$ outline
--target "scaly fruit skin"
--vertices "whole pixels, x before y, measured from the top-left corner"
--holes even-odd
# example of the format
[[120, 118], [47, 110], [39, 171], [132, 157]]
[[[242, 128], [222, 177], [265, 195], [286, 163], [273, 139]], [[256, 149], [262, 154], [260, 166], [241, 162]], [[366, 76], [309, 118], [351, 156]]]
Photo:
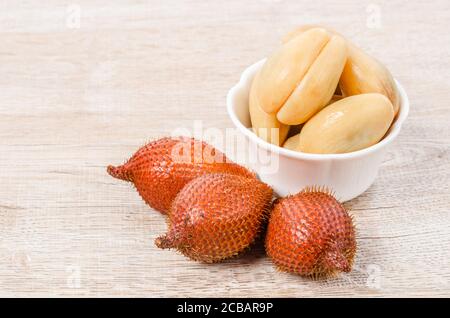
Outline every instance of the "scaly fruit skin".
[[277, 118], [275, 113], [271, 114], [267, 113], [262, 109], [258, 98], [256, 94], [257, 92], [256, 86], [259, 85], [259, 76], [260, 72], [259, 71], [253, 80], [252, 86], [249, 97], [249, 111], [251, 120], [252, 128], [255, 134], [264, 140], [270, 143], [274, 144], [278, 146], [282, 144], [285, 140], [288, 134], [290, 127], [279, 122]]
[[265, 243], [267, 252], [279, 270], [317, 278], [330, 276], [339, 271], [350, 272], [356, 250], [355, 230], [351, 218], [343, 206], [330, 194], [325, 191], [313, 188], [305, 190], [295, 195], [279, 199], [274, 205], [270, 218]]
[[209, 173], [226, 173], [239, 175], [250, 178], [256, 178], [255, 174], [240, 165], [230, 162], [223, 153], [204, 142], [186, 137], [166, 137], [149, 143], [141, 148], [124, 164], [118, 167], [108, 166], [107, 171], [113, 177], [132, 182], [145, 202], [155, 209], [167, 214], [173, 200], [181, 189], [190, 181], [198, 176]]
[[193, 260], [210, 263], [219, 261], [236, 255], [248, 247], [256, 238], [266, 217], [272, 196], [272, 189], [265, 184], [253, 178], [246, 178], [241, 176], [225, 174], [211, 174], [198, 177], [186, 185], [177, 196], [169, 213], [169, 232], [165, 235], [158, 238], [154, 243], [161, 248], [174, 248]]

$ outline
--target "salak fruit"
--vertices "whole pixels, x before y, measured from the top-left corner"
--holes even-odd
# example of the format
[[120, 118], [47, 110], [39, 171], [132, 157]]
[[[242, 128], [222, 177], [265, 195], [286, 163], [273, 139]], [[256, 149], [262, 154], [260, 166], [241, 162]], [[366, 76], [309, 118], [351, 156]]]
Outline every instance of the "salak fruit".
[[248, 178], [236, 175], [224, 174], [209, 174], [198, 177], [187, 184], [179, 193], [174, 201], [169, 213], [169, 230], [167, 234], [156, 239], [155, 244], [161, 248], [174, 248], [186, 256], [194, 260], [208, 263], [217, 262], [236, 255], [246, 249], [256, 239], [265, 219], [272, 199], [272, 188], [254, 178]]
[[355, 230], [351, 218], [344, 207], [325, 189], [308, 188], [297, 194], [280, 199], [275, 202], [269, 221], [265, 244], [267, 253], [280, 271], [290, 272], [315, 278], [327, 277], [341, 271], [350, 272], [356, 250]]
[[167, 213], [176, 195], [188, 182], [198, 176], [209, 173], [226, 173], [251, 178], [256, 178], [254, 173], [239, 165], [232, 162], [221, 152], [204, 142], [188, 137], [166, 137], [149, 143], [138, 150], [125, 164], [116, 167], [108, 165], [107, 170], [112, 177], [132, 182], [143, 200], [153, 208], [163, 213]]

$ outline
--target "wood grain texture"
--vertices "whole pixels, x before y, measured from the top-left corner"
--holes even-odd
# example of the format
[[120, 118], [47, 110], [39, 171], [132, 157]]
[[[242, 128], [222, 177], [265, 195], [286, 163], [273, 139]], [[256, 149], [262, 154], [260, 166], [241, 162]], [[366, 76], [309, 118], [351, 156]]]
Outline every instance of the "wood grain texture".
[[[214, 1], [148, 1], [65, 0], [5, 1], [0, 2], [0, 220], [0, 296], [295, 296], [450, 296], [450, 68], [448, 32], [450, 20], [450, 6], [448, 0], [422, 1], [376, 1], [375, 7], [380, 13], [381, 28], [369, 28], [366, 21], [373, 10], [372, 1], [308, 1], [304, 0]], [[364, 195], [346, 204], [351, 208], [358, 230], [358, 251], [355, 268], [350, 274], [325, 281], [314, 281], [275, 271], [260, 243], [247, 255], [216, 265], [205, 265], [189, 261], [174, 252], [159, 250], [153, 244], [154, 238], [165, 231], [165, 218], [147, 207], [129, 185], [110, 178], [105, 172], [105, 165], [120, 163], [146, 140], [168, 134], [178, 127], [192, 128], [194, 120], [201, 120], [204, 126], [224, 129], [232, 125], [226, 114], [224, 97], [244, 68], [272, 51], [282, 35], [293, 27], [305, 23], [321, 23], [334, 27], [384, 62], [409, 93], [411, 104], [410, 115], [399, 137], [390, 149], [374, 185]], [[72, 28], [71, 15], [79, 7], [81, 15], [79, 28]]]

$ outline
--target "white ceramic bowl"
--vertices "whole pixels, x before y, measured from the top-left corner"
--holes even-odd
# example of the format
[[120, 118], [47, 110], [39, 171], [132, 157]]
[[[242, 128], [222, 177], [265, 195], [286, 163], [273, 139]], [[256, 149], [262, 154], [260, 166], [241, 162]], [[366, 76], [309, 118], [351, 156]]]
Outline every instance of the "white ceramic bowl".
[[[397, 137], [409, 111], [409, 101], [406, 93], [397, 80], [396, 83], [401, 99], [400, 111], [385, 138], [373, 146], [354, 152], [342, 154], [317, 154], [301, 153], [273, 145], [261, 139], [252, 132], [248, 104], [248, 99], [251, 83], [255, 74], [262, 66], [265, 61], [265, 58], [247, 68], [242, 74], [239, 83], [232, 87], [227, 96], [227, 110], [232, 121], [239, 131], [249, 139], [249, 151], [277, 158], [277, 169], [266, 169], [259, 160], [254, 160], [248, 163], [258, 174], [261, 180], [272, 186], [277, 194], [283, 196], [296, 193], [307, 186], [324, 186], [332, 190], [340, 201], [345, 201], [355, 198], [369, 188], [375, 179], [389, 144]], [[259, 154], [250, 154], [255, 158]]]

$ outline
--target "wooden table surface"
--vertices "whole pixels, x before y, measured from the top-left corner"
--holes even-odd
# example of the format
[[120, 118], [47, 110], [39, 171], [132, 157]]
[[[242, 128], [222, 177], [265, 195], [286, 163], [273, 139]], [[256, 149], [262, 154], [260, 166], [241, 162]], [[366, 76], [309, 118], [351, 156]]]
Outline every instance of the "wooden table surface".
[[[61, 0], [23, 1], [4, 0], [0, 5], [0, 241], [0, 296], [389, 296], [450, 296], [450, 43], [448, 33], [450, 25], [450, 3], [446, 0], [424, 1], [308, 1], [304, 0], [154, 1]], [[157, 249], [152, 241], [166, 230], [165, 218], [144, 204], [130, 185], [111, 178], [105, 171], [105, 165], [121, 163], [144, 142], [169, 134], [181, 127], [192, 129], [196, 120], [206, 128], [216, 127], [222, 130], [232, 126], [225, 109], [225, 98], [228, 90], [237, 80], [245, 67], [270, 53], [278, 45], [280, 37], [291, 28], [304, 23], [321, 23], [337, 29], [384, 62], [409, 93], [411, 112], [399, 137], [391, 147], [374, 185], [364, 194], [348, 203], [358, 229], [358, 251], [354, 271], [326, 281], [315, 281], [275, 271], [260, 244], [244, 256], [214, 265], [195, 263], [174, 252]]]

